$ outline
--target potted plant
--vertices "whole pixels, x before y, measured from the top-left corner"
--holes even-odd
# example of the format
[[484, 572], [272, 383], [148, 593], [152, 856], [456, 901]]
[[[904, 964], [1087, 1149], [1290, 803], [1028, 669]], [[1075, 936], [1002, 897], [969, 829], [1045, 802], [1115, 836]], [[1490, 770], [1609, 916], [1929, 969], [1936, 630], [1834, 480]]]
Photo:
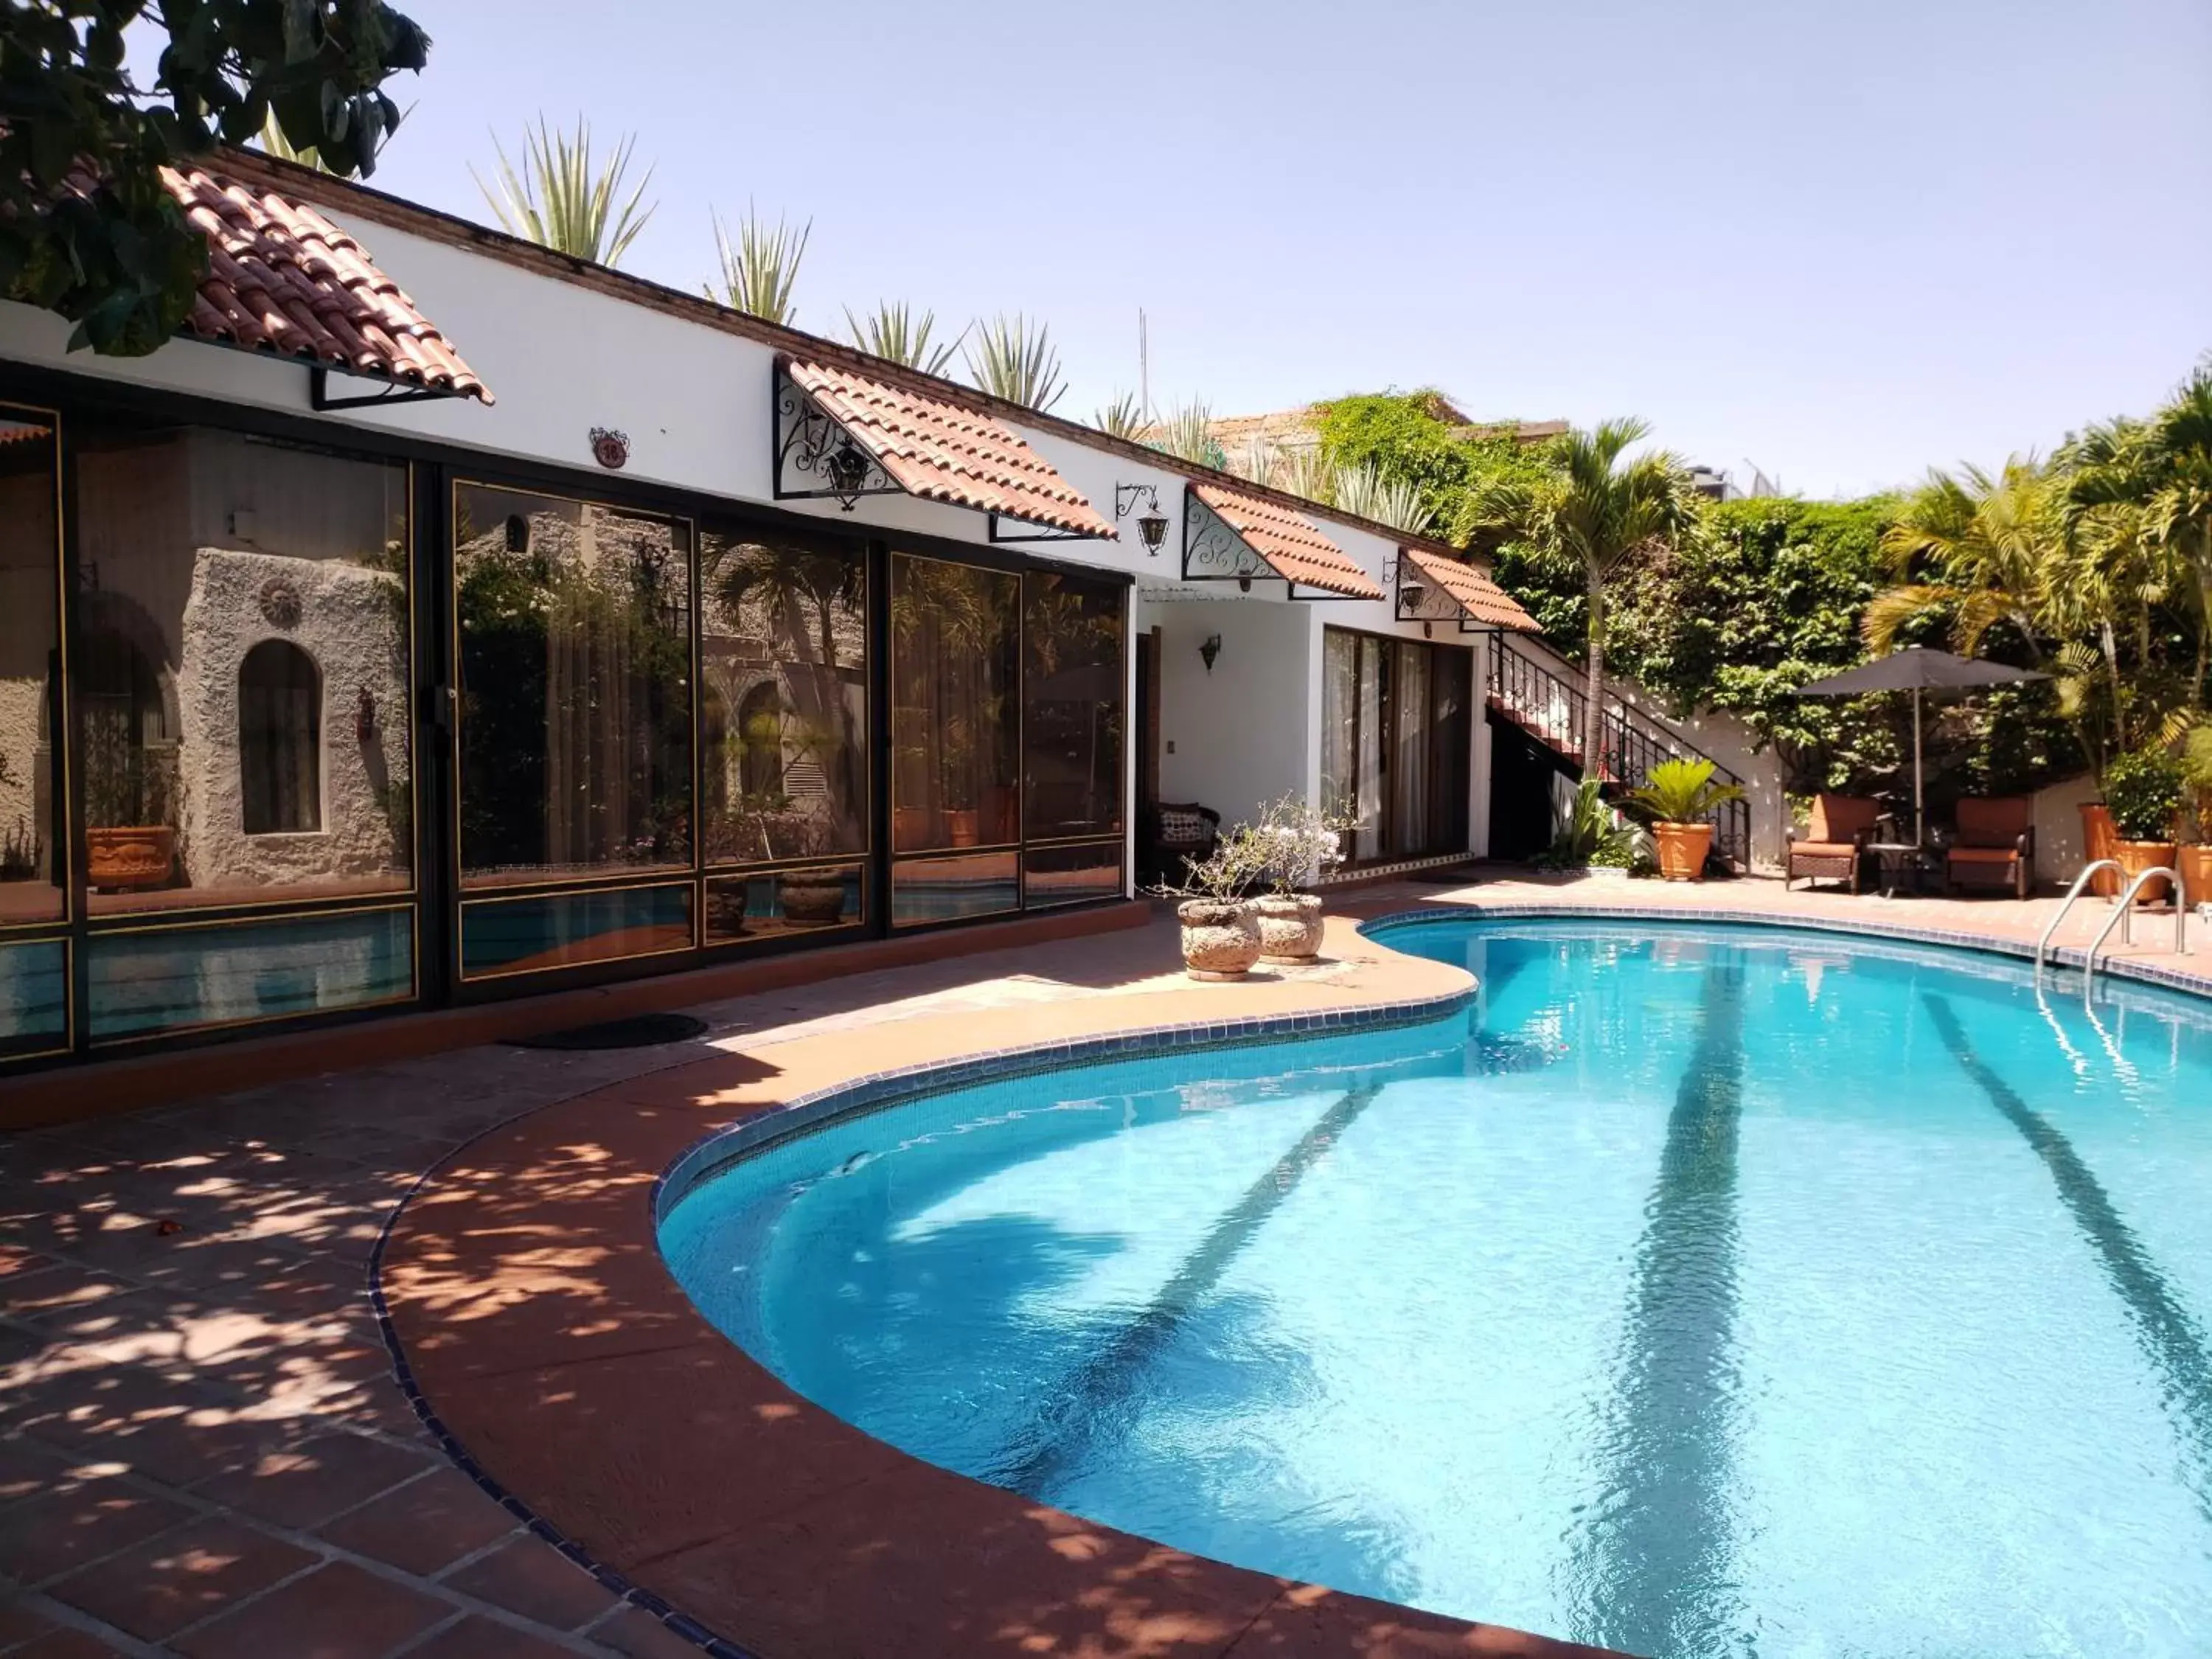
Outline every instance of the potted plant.
[[[2106, 803], [2112, 815], [2115, 836], [2112, 853], [2130, 883], [2147, 870], [2173, 866], [2178, 851], [2174, 829], [2183, 798], [2184, 775], [2182, 763], [2166, 750], [2154, 746], [2121, 756], [2108, 766], [2105, 780]], [[2140, 903], [2162, 902], [2167, 896], [2168, 883], [2160, 878], [2146, 884], [2139, 896]]]
[[[777, 876], [777, 906], [786, 921], [808, 927], [835, 925], [846, 920], [846, 866], [830, 866], [787, 871]], [[830, 824], [812, 815], [795, 815], [790, 835], [794, 855], [817, 857], [836, 852]]]
[[2212, 904], [2212, 720], [2198, 724], [2189, 736], [2182, 759], [2184, 790], [2188, 802], [2194, 839], [2179, 848], [2177, 866], [2185, 887], [2185, 902], [2193, 905]]
[[1635, 830], [1621, 821], [1603, 798], [1601, 781], [1588, 776], [1578, 785], [1574, 800], [1560, 824], [1552, 845], [1537, 860], [1540, 868], [1579, 872], [1601, 879], [1626, 880], [1634, 864], [1637, 848]]
[[1297, 964], [1315, 960], [1324, 933], [1319, 896], [1302, 890], [1307, 882], [1341, 864], [1343, 840], [1358, 828], [1356, 817], [1326, 811], [1295, 796], [1287, 795], [1269, 808], [1254, 831], [1262, 878], [1269, 890], [1251, 902], [1261, 940], [1261, 960]]
[[1628, 799], [1652, 817], [1660, 874], [1669, 881], [1700, 881], [1715, 830], [1708, 817], [1719, 805], [1741, 798], [1743, 791], [1736, 786], [1715, 783], [1713, 762], [1676, 758], [1653, 765], [1644, 785], [1632, 792]]
[[1177, 898], [1182, 951], [1189, 977], [1203, 981], [1233, 981], [1243, 978], [1261, 957], [1262, 944], [1259, 921], [1245, 896], [1266, 874], [1266, 853], [1260, 837], [1249, 826], [1241, 824], [1218, 842], [1213, 852], [1204, 860], [1187, 860], [1182, 881], [1157, 890], [1162, 896]]
[[88, 884], [96, 890], [108, 891], [164, 886], [171, 880], [174, 863], [176, 830], [167, 823], [167, 792], [159, 764], [131, 741], [124, 722], [112, 719], [94, 719], [85, 722], [85, 783]]

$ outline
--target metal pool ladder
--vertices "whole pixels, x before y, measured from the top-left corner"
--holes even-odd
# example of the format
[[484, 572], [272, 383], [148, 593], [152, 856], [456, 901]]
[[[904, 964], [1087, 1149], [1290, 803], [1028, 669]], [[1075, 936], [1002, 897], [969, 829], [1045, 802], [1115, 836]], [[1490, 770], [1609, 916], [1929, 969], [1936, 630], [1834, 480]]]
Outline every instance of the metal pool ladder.
[[2121, 872], [2122, 867], [2115, 859], [2105, 858], [2097, 860], [2085, 866], [2073, 882], [2061, 906], [2039, 939], [2034, 955], [2034, 972], [2039, 983], [2045, 965], [2048, 946], [2072, 906], [2081, 895], [2094, 875], [2105, 868]]
[[2122, 925], [2124, 943], [2131, 942], [2131, 915], [2138, 893], [2147, 883], [2161, 877], [2166, 879], [2174, 896], [2176, 955], [2187, 954], [2186, 935], [2187, 911], [2179, 872], [2164, 866], [2142, 872], [2130, 883], [2119, 900], [2118, 914], [2108, 919], [2090, 946], [2084, 962], [2084, 1002], [2087, 1006], [2093, 989], [2097, 954], [2116, 924]]

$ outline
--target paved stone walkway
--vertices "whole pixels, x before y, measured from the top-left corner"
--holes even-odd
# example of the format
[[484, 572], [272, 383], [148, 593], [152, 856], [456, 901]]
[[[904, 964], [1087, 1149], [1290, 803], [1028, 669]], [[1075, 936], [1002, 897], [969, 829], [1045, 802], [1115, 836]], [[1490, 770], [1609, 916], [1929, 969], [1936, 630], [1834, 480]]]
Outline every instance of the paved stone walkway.
[[[659, 1658], [697, 1650], [568, 1562], [445, 1462], [394, 1388], [367, 1297], [366, 1266], [387, 1215], [424, 1170], [454, 1147], [515, 1115], [709, 1054], [926, 1015], [990, 1018], [999, 1047], [1036, 1003], [1180, 987], [1170, 924], [878, 973], [706, 1006], [707, 1039], [659, 1049], [580, 1054], [491, 1047], [0, 1139], [0, 1653], [54, 1659], [111, 1655], [273, 1659], [521, 1659], [562, 1654]], [[2052, 902], [1882, 900], [1782, 893], [1771, 881], [1687, 889], [1501, 880], [1465, 889], [1409, 883], [1345, 896], [1364, 914], [1463, 899], [1748, 906], [2033, 938]], [[2164, 955], [2172, 922], [2161, 916], [2136, 928], [2137, 952]], [[2212, 983], [2212, 927], [2186, 965]], [[2065, 938], [2081, 943], [2099, 911], [2085, 909]]]

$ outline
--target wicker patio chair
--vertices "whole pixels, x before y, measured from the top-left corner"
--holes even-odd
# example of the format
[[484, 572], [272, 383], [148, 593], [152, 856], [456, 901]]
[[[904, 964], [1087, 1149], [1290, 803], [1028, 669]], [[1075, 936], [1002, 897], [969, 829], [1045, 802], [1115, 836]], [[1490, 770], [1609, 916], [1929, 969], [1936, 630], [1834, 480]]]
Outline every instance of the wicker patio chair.
[[1990, 799], [1964, 798], [1957, 803], [1957, 834], [1945, 857], [1946, 891], [1956, 892], [1960, 886], [1994, 888], [2011, 887], [2016, 898], [2027, 899], [2034, 886], [2034, 834], [2032, 801], [2027, 796]]
[[1846, 882], [1851, 893], [1859, 893], [1862, 856], [1885, 815], [1879, 801], [1825, 793], [1815, 796], [1808, 828], [1802, 834], [1791, 827], [1785, 872], [1785, 890], [1800, 876], [1811, 881], [1825, 878]]

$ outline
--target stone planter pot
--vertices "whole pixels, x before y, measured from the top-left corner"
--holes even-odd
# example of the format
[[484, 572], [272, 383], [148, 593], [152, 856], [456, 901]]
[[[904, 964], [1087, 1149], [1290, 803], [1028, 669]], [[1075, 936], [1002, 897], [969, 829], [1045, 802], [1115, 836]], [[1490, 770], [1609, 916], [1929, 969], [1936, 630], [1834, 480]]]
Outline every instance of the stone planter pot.
[[88, 828], [88, 884], [97, 890], [113, 890], [162, 886], [169, 881], [173, 866], [176, 830], [167, 826]]
[[1655, 825], [1653, 831], [1660, 875], [1668, 881], [1701, 881], [1715, 827], [1710, 823], [1674, 823], [1662, 822]]
[[[2083, 831], [2084, 864], [2115, 856], [2116, 835], [2109, 809], [2101, 802], [2082, 803], [2078, 808]], [[2104, 897], [2117, 897], [2123, 890], [2124, 881], [2118, 874], [2109, 870], [2098, 872], [2092, 878], [2087, 891]]]
[[1243, 901], [1187, 900], [1177, 906], [1182, 953], [1189, 977], [1202, 981], [1231, 981], [1243, 978], [1258, 960], [1262, 948], [1259, 923]]
[[1324, 933], [1322, 899], [1313, 895], [1266, 895], [1251, 902], [1261, 943], [1261, 959], [1270, 963], [1310, 963], [1317, 957]]
[[[2160, 867], [2175, 867], [2178, 848], [2175, 842], [2115, 840], [2112, 854], [2121, 864], [2126, 882], [2131, 883], [2142, 872]], [[2170, 896], [2171, 884], [2162, 878], [2148, 882], [2138, 895], [2137, 903], [2144, 905], [2165, 902]]]
[[2212, 843], [2184, 845], [2179, 848], [2177, 867], [2182, 878], [2187, 903], [2192, 906], [2212, 904]]
[[786, 921], [807, 925], [830, 925], [844, 921], [847, 887], [839, 877], [799, 872], [778, 878], [778, 904]]

